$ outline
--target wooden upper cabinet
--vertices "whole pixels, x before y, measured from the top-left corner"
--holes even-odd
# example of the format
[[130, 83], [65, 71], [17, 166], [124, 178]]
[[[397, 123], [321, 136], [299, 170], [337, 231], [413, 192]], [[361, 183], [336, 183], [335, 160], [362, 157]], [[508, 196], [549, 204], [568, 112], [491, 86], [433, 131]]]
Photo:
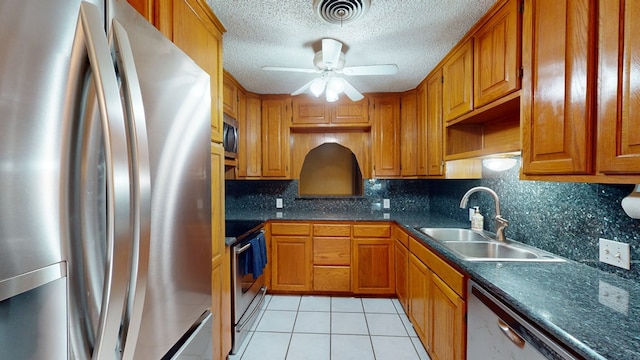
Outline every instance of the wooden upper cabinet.
[[473, 101], [473, 39], [469, 39], [453, 52], [443, 65], [443, 116], [445, 121], [450, 121], [473, 110], [474, 106]]
[[399, 177], [401, 172], [400, 155], [400, 96], [373, 97], [374, 128], [373, 139], [374, 165], [374, 177]]
[[352, 101], [346, 97], [342, 97], [331, 106], [331, 123], [338, 125], [350, 125], [357, 126], [368, 125], [370, 124], [369, 115], [369, 100], [367, 97], [357, 102]]
[[292, 125], [306, 125], [323, 124], [328, 125], [330, 122], [329, 106], [324, 98], [319, 98], [302, 96], [293, 98], [292, 102], [293, 110]]
[[258, 178], [262, 176], [262, 151], [261, 128], [261, 103], [260, 99], [257, 95], [247, 94], [247, 95], [240, 93], [240, 103], [238, 122], [239, 120], [238, 158], [238, 177], [245, 178]]
[[426, 138], [427, 146], [426, 159], [427, 171], [426, 175], [433, 176], [440, 176], [444, 175], [444, 166], [443, 151], [444, 143], [443, 120], [442, 108], [443, 90], [442, 68], [433, 72], [426, 80], [426, 114], [425, 118], [426, 126]]
[[283, 99], [266, 99], [262, 100], [262, 121], [261, 125], [262, 135], [262, 176], [267, 177], [290, 178], [289, 161], [290, 156], [289, 151], [290, 147], [289, 142], [289, 123], [291, 120], [291, 101], [288, 97]]
[[417, 150], [416, 159], [416, 175], [420, 176], [424, 176], [428, 174], [428, 133], [427, 114], [428, 108], [427, 101], [427, 85], [425, 80], [418, 85], [416, 89], [416, 140], [417, 144], [416, 146]]
[[520, 88], [520, 81], [519, 72], [521, 64], [520, 52], [521, 42], [520, 44], [521, 34], [520, 13], [518, 7], [520, 0], [509, 0], [473, 35], [474, 49], [474, 107], [478, 108], [512, 92]]
[[204, 0], [172, 0], [171, 6], [160, 4], [158, 9], [160, 14], [157, 27], [202, 68], [209, 74], [211, 85], [211, 139], [215, 142], [222, 142], [223, 123], [222, 118], [222, 87], [223, 69], [222, 46], [222, 35], [224, 28], [220, 23]]
[[637, 20], [640, 16], [640, 1], [603, 0], [599, 1], [599, 51], [598, 94], [597, 171], [607, 174], [636, 174], [640, 172], [640, 81], [638, 65], [640, 60], [640, 24]]
[[292, 127], [326, 127], [330, 128], [349, 127], [361, 127], [369, 125], [369, 118], [368, 109], [369, 103], [367, 98], [357, 102], [353, 102], [348, 98], [344, 96], [335, 102], [329, 103], [322, 97], [318, 98], [306, 96], [297, 96], [292, 99], [293, 108]]
[[239, 98], [238, 91], [238, 87], [234, 80], [232, 80], [225, 72], [223, 79], [223, 108], [224, 112], [235, 119], [239, 118], [238, 117], [238, 102]]
[[417, 161], [419, 148], [418, 137], [417, 110], [417, 95], [415, 91], [411, 91], [402, 95], [401, 102], [401, 124], [400, 122], [401, 136], [400, 148], [401, 156], [401, 176], [417, 176]]
[[592, 172], [594, 118], [592, 109], [594, 105], [595, 56], [596, 2], [587, 0], [560, 1], [545, 0], [541, 1], [526, 1], [523, 19], [523, 41], [522, 58], [524, 71], [521, 104], [523, 173], [528, 174], [588, 174]]

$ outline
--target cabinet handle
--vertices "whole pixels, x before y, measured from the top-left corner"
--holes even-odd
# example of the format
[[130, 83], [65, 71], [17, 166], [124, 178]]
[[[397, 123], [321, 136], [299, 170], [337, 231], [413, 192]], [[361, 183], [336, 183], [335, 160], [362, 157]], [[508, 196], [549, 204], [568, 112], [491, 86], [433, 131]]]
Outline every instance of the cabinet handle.
[[524, 339], [514, 332], [510, 327], [510, 326], [503, 321], [499, 319], [497, 323], [499, 325], [498, 326], [505, 336], [511, 340], [514, 344], [520, 348], [524, 347], [525, 343]]

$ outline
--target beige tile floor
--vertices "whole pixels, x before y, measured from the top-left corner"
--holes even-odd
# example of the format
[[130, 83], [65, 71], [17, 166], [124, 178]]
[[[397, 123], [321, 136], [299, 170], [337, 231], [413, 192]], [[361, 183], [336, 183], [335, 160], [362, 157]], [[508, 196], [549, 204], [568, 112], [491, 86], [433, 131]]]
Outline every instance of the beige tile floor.
[[428, 356], [397, 299], [381, 299], [310, 296], [299, 296], [269, 295], [249, 335], [236, 355], [230, 355], [228, 360], [429, 360]]

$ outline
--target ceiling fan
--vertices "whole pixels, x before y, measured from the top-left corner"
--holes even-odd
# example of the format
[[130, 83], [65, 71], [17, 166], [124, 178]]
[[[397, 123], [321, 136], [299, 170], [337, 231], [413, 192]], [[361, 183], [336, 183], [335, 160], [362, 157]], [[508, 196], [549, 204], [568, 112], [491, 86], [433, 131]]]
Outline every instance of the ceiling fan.
[[314, 96], [319, 97], [324, 91], [326, 96], [327, 101], [332, 102], [338, 100], [339, 95], [342, 91], [353, 101], [359, 101], [365, 97], [342, 77], [336, 75], [341, 74], [349, 76], [372, 75], [392, 75], [397, 73], [398, 67], [394, 64], [371, 65], [347, 67], [344, 67], [345, 61], [345, 57], [342, 48], [343, 44], [335, 39], [322, 39], [322, 50], [316, 53], [314, 59], [315, 68], [298, 68], [286, 67], [266, 66], [262, 68], [263, 70], [274, 71], [287, 71], [292, 72], [315, 73], [320, 74], [318, 78], [313, 79], [291, 94], [295, 96], [304, 92], [309, 89]]

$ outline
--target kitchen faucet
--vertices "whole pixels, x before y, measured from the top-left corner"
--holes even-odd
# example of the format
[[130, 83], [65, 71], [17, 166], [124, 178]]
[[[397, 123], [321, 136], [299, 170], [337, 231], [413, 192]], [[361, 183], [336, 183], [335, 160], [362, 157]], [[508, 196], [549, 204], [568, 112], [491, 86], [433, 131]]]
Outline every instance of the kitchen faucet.
[[505, 229], [508, 225], [508, 220], [502, 217], [500, 211], [500, 205], [498, 196], [495, 191], [489, 188], [485, 187], [473, 187], [466, 192], [463, 196], [460, 203], [460, 208], [466, 208], [470, 195], [474, 193], [479, 191], [483, 191], [487, 192], [492, 195], [495, 203], [496, 217], [495, 215], [496, 227], [496, 239], [500, 241], [506, 241], [505, 233]]

